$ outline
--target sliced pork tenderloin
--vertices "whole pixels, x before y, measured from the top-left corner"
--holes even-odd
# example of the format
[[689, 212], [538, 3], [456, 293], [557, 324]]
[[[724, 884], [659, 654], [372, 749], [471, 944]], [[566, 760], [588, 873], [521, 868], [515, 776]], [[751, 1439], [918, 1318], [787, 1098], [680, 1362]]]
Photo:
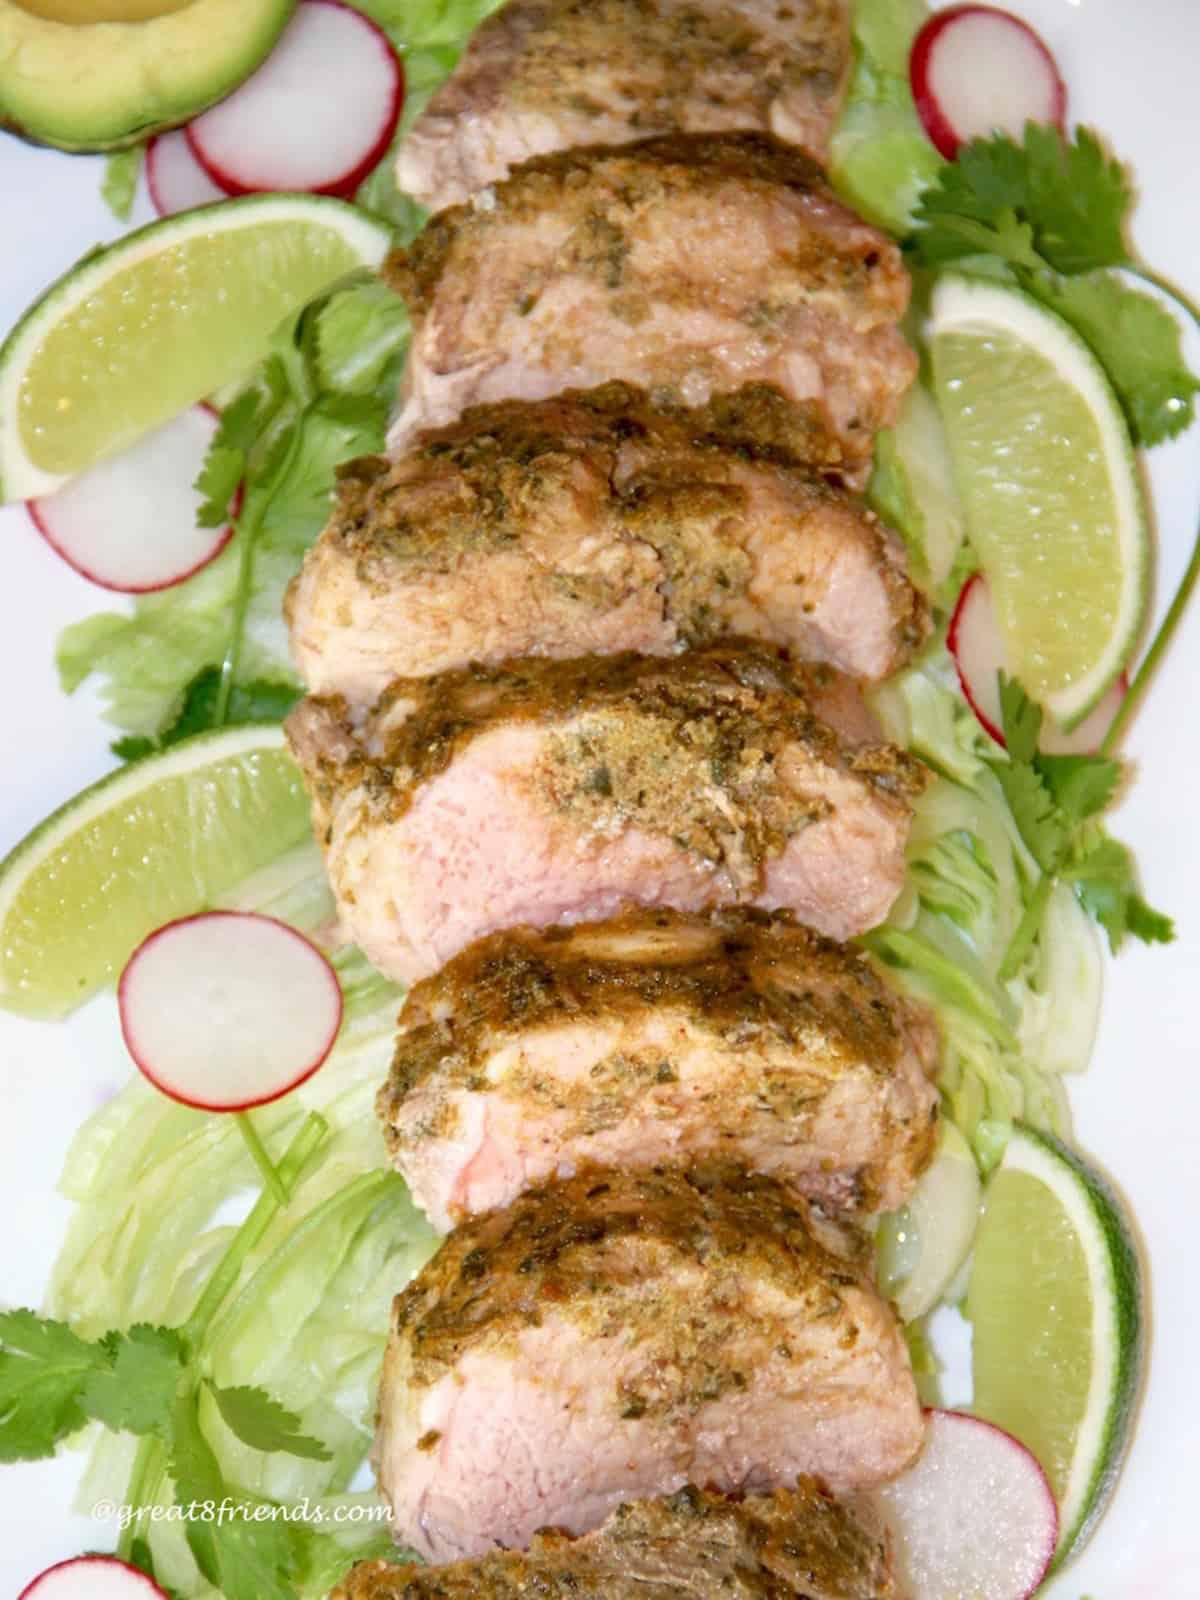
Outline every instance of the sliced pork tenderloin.
[[903, 547], [859, 501], [806, 462], [814, 430], [776, 391], [759, 387], [690, 414], [653, 405], [643, 391], [616, 382], [593, 391], [472, 408], [458, 423], [422, 436], [394, 462], [369, 457], [342, 470], [335, 513], [290, 588], [287, 605], [294, 659], [310, 691], [372, 701], [395, 676], [419, 676], [528, 654], [558, 657], [626, 649], [663, 654], [731, 632], [760, 637], [864, 678], [879, 679], [903, 665], [928, 630], [928, 608], [907, 578]]
[[873, 1487], [902, 1471], [923, 1441], [922, 1416], [900, 1326], [869, 1280], [860, 1244], [823, 1229], [819, 1240], [806, 1204], [769, 1178], [718, 1166], [639, 1172], [594, 1168], [522, 1195], [511, 1207], [462, 1224], [396, 1302], [380, 1392], [377, 1467], [398, 1542], [435, 1561], [477, 1556], [499, 1545], [521, 1547], [544, 1525], [579, 1534], [599, 1526], [623, 1501], [672, 1492], [692, 1481], [723, 1491], [761, 1493], [811, 1472], [837, 1494]]
[[893, 1211], [905, 1203], [934, 1149], [937, 1096], [931, 1081], [938, 1045], [932, 1018], [890, 990], [866, 956], [805, 930], [787, 915], [729, 909], [706, 916], [640, 910], [611, 921], [543, 932], [519, 928], [482, 939], [412, 990], [405, 1005], [391, 1073], [377, 1100], [392, 1159], [435, 1226], [447, 1230], [463, 1217], [507, 1205], [524, 1189], [587, 1163], [635, 1170], [667, 1161], [729, 1156], [833, 1207]]
[[810, 159], [768, 135], [678, 134], [621, 148], [591, 147], [535, 158], [470, 203], [438, 214], [408, 249], [391, 257], [384, 274], [408, 302], [415, 322], [402, 408], [389, 438], [395, 451], [424, 429], [448, 423], [473, 404], [517, 397], [532, 399], [621, 378], [689, 407], [750, 383], [771, 383], [792, 401], [816, 406], [841, 451], [844, 473], [860, 482], [868, 470], [875, 431], [889, 424], [916, 371], [916, 358], [896, 326], [908, 304], [910, 283], [895, 243], [839, 203]]
[[628, 903], [696, 910], [734, 903], [789, 909], [820, 931], [845, 939], [882, 921], [902, 885], [911, 796], [922, 787], [926, 769], [904, 753], [871, 737], [871, 722], [852, 686], [829, 667], [798, 665], [760, 645], [735, 640], [664, 659], [624, 654], [563, 661], [527, 660], [422, 679], [400, 679], [361, 717], [339, 697], [307, 699], [287, 720], [291, 744], [313, 794], [314, 823], [346, 932], [384, 973], [408, 984], [430, 974], [476, 939], [502, 928], [601, 920]]
[[401, 145], [396, 168], [399, 186], [434, 212], [463, 201], [531, 157], [576, 146], [624, 143], [671, 132], [753, 129], [773, 132], [823, 162], [851, 63], [846, 0], [512, 0], [478, 27], [456, 69], [432, 99]]
[[594, 1533], [576, 1537], [553, 1529], [535, 1533], [528, 1551], [496, 1551], [448, 1566], [430, 1567], [376, 1560], [355, 1565], [330, 1600], [545, 1600], [557, 1594], [575, 1600], [896, 1600], [888, 1539], [867, 1507], [838, 1502], [809, 1477], [790, 1488], [737, 1500], [687, 1486], [670, 1496], [621, 1505]]

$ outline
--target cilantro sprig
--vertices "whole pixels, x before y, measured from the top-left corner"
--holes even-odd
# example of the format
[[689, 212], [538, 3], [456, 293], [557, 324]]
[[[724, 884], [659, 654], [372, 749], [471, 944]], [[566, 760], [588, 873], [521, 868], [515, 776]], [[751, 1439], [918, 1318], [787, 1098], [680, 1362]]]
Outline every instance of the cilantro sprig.
[[[1179, 323], [1160, 301], [1129, 282], [1135, 278], [1163, 294], [1199, 328], [1200, 310], [1181, 291], [1141, 262], [1129, 242], [1128, 225], [1134, 197], [1128, 174], [1090, 130], [1081, 127], [1070, 140], [1054, 129], [1030, 123], [1020, 143], [1002, 133], [967, 143], [922, 194], [907, 247], [913, 262], [936, 272], [949, 268], [1012, 282], [1064, 318], [1090, 346], [1112, 383], [1136, 445], [1151, 446], [1179, 435], [1193, 422], [1200, 381], [1183, 359]], [[1200, 577], [1200, 533], [1171, 604], [1104, 740], [1103, 755], [1111, 754], [1135, 714], [1166, 651]], [[1080, 896], [1124, 904], [1122, 895], [1090, 887], [1078, 879]]]
[[[219, 1386], [206, 1367], [205, 1340], [212, 1322], [281, 1206], [275, 1192], [267, 1186], [231, 1240], [184, 1325], [174, 1328], [140, 1324], [85, 1341], [66, 1324], [23, 1309], [0, 1312], [0, 1462], [49, 1457], [60, 1442], [89, 1422], [140, 1438], [125, 1502], [135, 1508], [155, 1503], [168, 1475], [179, 1507], [212, 1503], [226, 1508], [221, 1525], [197, 1515], [184, 1518], [186, 1538], [200, 1572], [230, 1600], [293, 1600], [315, 1571], [324, 1574], [346, 1563], [335, 1540], [309, 1524], [274, 1514], [275, 1503], [249, 1493], [224, 1475], [210, 1434], [216, 1420], [253, 1450], [321, 1461], [333, 1459], [325, 1443], [304, 1431], [301, 1419], [258, 1386]], [[294, 1192], [327, 1134], [325, 1121], [315, 1112], [307, 1117], [276, 1168], [286, 1196]], [[149, 1543], [139, 1535], [136, 1516], [122, 1529], [117, 1554], [154, 1575]]]
[[1037, 934], [1051, 891], [1057, 881], [1071, 886], [1084, 907], [1105, 930], [1114, 954], [1129, 935], [1147, 942], [1170, 942], [1175, 935], [1170, 919], [1150, 907], [1140, 894], [1134, 860], [1126, 847], [1107, 835], [1097, 819], [1109, 807], [1120, 785], [1123, 767], [1109, 755], [1046, 755], [1037, 748], [1044, 714], [1018, 683], [1000, 673], [1000, 697], [1008, 759], [989, 762], [1005, 796], [1022, 839], [1041, 872], [1000, 968], [1001, 978], [1012, 978], [1020, 969]]
[[1063, 317], [1093, 349], [1113, 384], [1136, 444], [1150, 446], [1177, 435], [1191, 423], [1200, 382], [1183, 361], [1178, 323], [1161, 302], [1127, 282], [1131, 275], [1164, 292], [1193, 320], [1200, 322], [1200, 315], [1181, 294], [1142, 264], [1129, 246], [1127, 228], [1134, 195], [1124, 168], [1107, 154], [1096, 135], [1083, 127], [1069, 140], [1054, 129], [1030, 123], [1020, 144], [1004, 134], [969, 142], [922, 195], [909, 248], [916, 263], [937, 271], [951, 267], [1015, 283]]

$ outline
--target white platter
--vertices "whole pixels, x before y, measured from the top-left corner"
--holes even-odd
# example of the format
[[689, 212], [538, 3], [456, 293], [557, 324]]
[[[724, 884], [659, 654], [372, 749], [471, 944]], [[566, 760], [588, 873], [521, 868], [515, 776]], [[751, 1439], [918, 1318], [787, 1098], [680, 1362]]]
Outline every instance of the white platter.
[[[1127, 747], [1139, 776], [1114, 825], [1138, 852], [1149, 897], [1177, 918], [1179, 940], [1167, 950], [1130, 949], [1110, 970], [1099, 1046], [1091, 1073], [1072, 1086], [1078, 1141], [1114, 1176], [1138, 1220], [1149, 1270], [1152, 1313], [1151, 1368], [1133, 1449], [1114, 1506], [1083, 1556], [1045, 1591], [1054, 1600], [1196, 1600], [1200, 1595], [1200, 1519], [1195, 1506], [1200, 1409], [1200, 1285], [1194, 1221], [1200, 1188], [1200, 857], [1195, 811], [1200, 785], [1200, 721], [1191, 694], [1200, 679], [1200, 605], [1198, 601]], [[1145, 259], [1200, 300], [1200, 87], [1200, 6], [1185, 0], [1023, 0], [1013, 7], [1042, 30], [1068, 81], [1073, 116], [1100, 129], [1136, 174], [1141, 195], [1134, 234]], [[0, 510], [0, 668], [5, 754], [0, 794], [0, 855], [46, 812], [108, 767], [107, 737], [86, 694], [67, 700], [58, 691], [51, 656], [62, 624], [105, 605], [107, 597], [71, 572], [41, 541], [20, 509]], [[116, 1035], [111, 1002], [102, 999], [66, 1026], [35, 1025], [0, 1016], [0, 1304], [37, 1304], [67, 1216], [54, 1184], [74, 1128], [130, 1071]], [[47, 283], [91, 246], [118, 231], [99, 199], [100, 162], [38, 151], [0, 135], [0, 333]], [[69, 1514], [80, 1458], [3, 1468], [0, 1483], [0, 1592], [13, 1596], [43, 1566], [87, 1548], [112, 1548], [116, 1527]], [[1199, 425], [1183, 441], [1154, 453], [1151, 473], [1160, 534], [1159, 613], [1187, 558], [1200, 512]], [[1200, 339], [1191, 339], [1191, 364], [1200, 369]], [[143, 197], [134, 221], [150, 217]]]

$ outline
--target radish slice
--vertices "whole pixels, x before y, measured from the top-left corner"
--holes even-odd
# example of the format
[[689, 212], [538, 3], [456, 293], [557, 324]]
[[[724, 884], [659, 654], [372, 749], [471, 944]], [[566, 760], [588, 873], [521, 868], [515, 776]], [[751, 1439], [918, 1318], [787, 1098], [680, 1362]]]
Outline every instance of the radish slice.
[[1016, 16], [990, 7], [968, 4], [950, 8], [931, 17], [918, 33], [910, 55], [910, 81], [916, 106], [929, 138], [944, 157], [953, 161], [961, 144], [1000, 130], [1019, 139], [1027, 122], [1044, 123], [1063, 129], [1066, 115], [1066, 90], [1052, 55], [1038, 35]]
[[336, 974], [314, 945], [286, 924], [255, 913], [208, 912], [171, 923], [151, 934], [130, 958], [118, 985], [120, 1023], [127, 1047], [141, 1072], [169, 1097], [202, 1110], [239, 1111], [277, 1099], [315, 1073], [329, 1054], [342, 1022], [342, 993]]
[[902, 1476], [875, 1493], [873, 1499], [894, 1540], [898, 1590], [928, 1600], [1024, 1600], [1036, 1592], [1054, 1556], [1058, 1535], [1058, 1514], [1054, 1497], [1041, 1466], [1027, 1449], [1005, 1431], [961, 1412], [927, 1411], [925, 1443], [916, 1462]]
[[[985, 576], [976, 572], [963, 586], [948, 629], [947, 646], [954, 659], [961, 688], [982, 727], [997, 744], [1004, 747], [998, 673], [1009, 670]], [[1044, 723], [1039, 747], [1049, 754], [1086, 754], [1095, 752], [1101, 745], [1128, 689], [1128, 679], [1123, 673], [1084, 720], [1067, 733], [1050, 722]]]
[[54, 550], [84, 577], [105, 588], [133, 594], [165, 589], [189, 577], [213, 559], [233, 535], [232, 524], [216, 528], [197, 527], [197, 512], [203, 497], [193, 488], [218, 425], [218, 415], [206, 406], [194, 406], [120, 454], [97, 464], [48, 496], [26, 502], [33, 521]]
[[32, 1580], [21, 1593], [17, 1600], [77, 1600], [167, 1600], [164, 1591], [143, 1572], [115, 1557], [91, 1555], [66, 1560], [48, 1568]]
[[185, 133], [181, 130], [174, 130], [151, 139], [146, 156], [147, 183], [153, 205], [160, 216], [168, 216], [229, 198], [228, 192], [216, 184], [195, 158]]
[[390, 146], [404, 101], [403, 69], [386, 36], [362, 14], [335, 0], [303, 0], [268, 59], [243, 85], [188, 126], [186, 134], [194, 154], [213, 181], [232, 194], [273, 190], [305, 191], [349, 197]]

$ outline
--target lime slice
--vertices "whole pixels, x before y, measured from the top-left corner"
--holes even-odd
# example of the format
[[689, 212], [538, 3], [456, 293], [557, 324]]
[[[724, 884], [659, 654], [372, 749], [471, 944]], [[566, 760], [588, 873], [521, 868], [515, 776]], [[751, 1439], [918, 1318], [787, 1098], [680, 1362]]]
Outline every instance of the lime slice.
[[1015, 1435], [1036, 1456], [1046, 1472], [1060, 1508], [1059, 1563], [1082, 1541], [1097, 1519], [1118, 1472], [1136, 1399], [1142, 1350], [1140, 1275], [1136, 1252], [1117, 1200], [1102, 1180], [1056, 1140], [1018, 1128], [985, 1192], [984, 1211], [977, 1236], [966, 1309], [973, 1324], [974, 1413]]
[[86, 257], [35, 302], [0, 349], [0, 499], [29, 498], [51, 492], [64, 480], [119, 450], [247, 371], [264, 356], [271, 332], [284, 318], [350, 270], [379, 265], [390, 243], [389, 229], [339, 200], [307, 195], [266, 195], [238, 199], [164, 219]]
[[941, 279], [933, 295], [928, 329], [935, 382], [971, 540], [988, 580], [1012, 673], [1064, 728], [1081, 721], [1117, 677], [1132, 651], [1145, 610], [1149, 564], [1147, 523], [1128, 428], [1106, 377], [1089, 348], [1064, 321], [1018, 291], [994, 283], [952, 277]]
[[149, 932], [168, 921], [208, 907], [219, 894], [297, 843], [308, 834], [308, 800], [279, 725], [242, 727], [203, 734], [112, 774], [81, 793], [45, 820], [0, 863], [0, 1006], [34, 1016], [61, 1016], [116, 978], [131, 952]]

